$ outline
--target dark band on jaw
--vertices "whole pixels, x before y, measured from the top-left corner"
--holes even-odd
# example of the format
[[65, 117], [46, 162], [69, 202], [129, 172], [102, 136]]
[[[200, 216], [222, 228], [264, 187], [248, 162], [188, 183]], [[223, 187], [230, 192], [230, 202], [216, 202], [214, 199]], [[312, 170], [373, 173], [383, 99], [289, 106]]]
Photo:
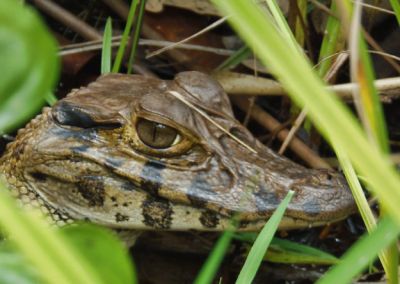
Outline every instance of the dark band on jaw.
[[105, 187], [104, 183], [102, 179], [98, 177], [85, 177], [75, 184], [78, 191], [85, 200], [87, 200], [89, 206], [93, 207], [94, 206], [102, 206], [104, 205], [105, 195]]
[[199, 220], [202, 225], [207, 228], [216, 228], [219, 223], [219, 218], [217, 214], [216, 213], [209, 210], [206, 210], [202, 212], [200, 217]]
[[155, 198], [151, 196], [147, 196], [149, 197], [143, 202], [142, 206], [143, 223], [148, 226], [153, 228], [160, 229], [168, 229], [171, 227], [173, 210], [171, 205], [169, 201], [159, 198]]
[[140, 185], [143, 190], [155, 196], [158, 196], [159, 189], [162, 187], [163, 181], [162, 176], [162, 172], [166, 167], [166, 165], [162, 163], [150, 160], [144, 164], [143, 169], [141, 173], [141, 180]]

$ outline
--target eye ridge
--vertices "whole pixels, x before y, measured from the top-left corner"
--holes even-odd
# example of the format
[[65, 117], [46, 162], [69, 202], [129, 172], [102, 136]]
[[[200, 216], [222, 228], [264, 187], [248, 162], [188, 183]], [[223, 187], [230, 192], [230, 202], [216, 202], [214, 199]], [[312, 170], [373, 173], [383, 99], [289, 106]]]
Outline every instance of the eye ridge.
[[148, 120], [143, 118], [139, 118], [136, 124], [136, 130], [139, 138], [143, 143], [149, 147], [156, 149], [166, 149], [171, 147], [175, 145], [180, 142], [180, 135], [178, 131], [174, 128], [159, 122]]

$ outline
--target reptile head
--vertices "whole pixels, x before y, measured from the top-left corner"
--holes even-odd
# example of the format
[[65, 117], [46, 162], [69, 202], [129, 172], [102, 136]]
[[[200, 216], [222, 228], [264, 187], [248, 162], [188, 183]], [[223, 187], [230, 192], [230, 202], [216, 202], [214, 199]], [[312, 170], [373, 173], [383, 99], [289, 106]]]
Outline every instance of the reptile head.
[[110, 74], [103, 76], [87, 87], [72, 91], [68, 96], [31, 123], [17, 138], [17, 142], [9, 148], [9, 152], [18, 152], [16, 178], [20, 180], [31, 194], [35, 194], [50, 210], [52, 215], [62, 215], [74, 219], [86, 219], [112, 227], [131, 228], [139, 227], [173, 229], [206, 228], [210, 229], [224, 227], [234, 215], [249, 226], [261, 223], [270, 216], [290, 189], [296, 192], [286, 212], [284, 227], [299, 227], [339, 220], [351, 213], [354, 208], [354, 201], [342, 176], [333, 172], [306, 169], [274, 153], [256, 140], [233, 116], [229, 100], [218, 83], [206, 75], [196, 72], [179, 73], [173, 82], [133, 75]]

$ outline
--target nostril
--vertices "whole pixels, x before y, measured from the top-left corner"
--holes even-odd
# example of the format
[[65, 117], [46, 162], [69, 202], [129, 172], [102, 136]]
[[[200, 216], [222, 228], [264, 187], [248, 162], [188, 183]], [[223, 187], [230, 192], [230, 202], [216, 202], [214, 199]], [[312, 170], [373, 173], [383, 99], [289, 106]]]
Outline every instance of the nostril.
[[121, 123], [119, 121], [111, 119], [100, 119], [89, 110], [64, 101], [60, 101], [53, 107], [52, 112], [52, 117], [57, 124], [65, 126], [72, 126], [86, 129], [90, 128], [94, 128], [113, 129], [121, 127]]
[[39, 182], [43, 182], [46, 181], [47, 176], [45, 174], [37, 172], [33, 172], [32, 174], [31, 172], [31, 175], [35, 180]]
[[321, 171], [319, 175], [321, 181], [324, 181], [331, 182], [336, 179], [337, 175], [337, 173], [336, 172], [328, 171]]
[[53, 118], [58, 124], [63, 125], [74, 126], [84, 128], [88, 128], [92, 127], [96, 125], [96, 123], [91, 116], [79, 107], [63, 101], [61, 101], [53, 108], [52, 113]]

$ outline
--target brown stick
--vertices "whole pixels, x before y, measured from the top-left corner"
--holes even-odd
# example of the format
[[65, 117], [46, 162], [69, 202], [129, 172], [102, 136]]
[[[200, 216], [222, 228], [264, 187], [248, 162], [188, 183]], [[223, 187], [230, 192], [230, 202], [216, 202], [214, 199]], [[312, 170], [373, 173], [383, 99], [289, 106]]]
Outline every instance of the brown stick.
[[34, 0], [33, 2], [35, 6], [47, 13], [50, 16], [56, 19], [80, 35], [87, 40], [102, 40], [102, 35], [98, 31], [87, 24], [68, 11], [59, 6], [55, 3], [47, 0]]
[[[220, 72], [213, 75], [220, 83], [228, 94], [235, 96], [237, 95], [242, 96], [276, 96], [287, 95], [282, 85], [277, 81], [260, 77], [256, 77], [251, 75], [225, 71], [224, 72]], [[395, 77], [391, 78], [387, 78], [374, 81], [375, 86], [380, 94], [380, 98], [382, 102], [390, 102], [392, 99], [400, 97], [400, 77]], [[351, 99], [352, 92], [358, 85], [351, 83], [327, 86], [327, 89], [336, 93], [341, 98], [345, 100]]]
[[[332, 169], [329, 164], [320, 157], [313, 152], [309, 147], [298, 138], [294, 137], [290, 144], [289, 143], [289, 148], [293, 151], [311, 167], [316, 168]], [[252, 118], [266, 128], [272, 131], [280, 127], [280, 123], [274, 118], [258, 106], [254, 104], [251, 114]], [[246, 112], [249, 106], [248, 99], [235, 96], [231, 97], [232, 101], [242, 110]], [[278, 140], [284, 141], [287, 136], [289, 132], [286, 128], [278, 133]]]
[[[278, 152], [278, 153], [282, 155], [289, 144], [291, 140], [295, 135], [299, 128], [303, 123], [308, 113], [306, 108], [303, 108], [301, 112], [295, 121], [292, 127], [289, 131], [289, 133]], [[348, 58], [348, 54], [345, 54], [341, 53], [335, 60], [324, 77], [324, 81], [326, 82], [330, 82], [336, 75], [340, 68], [346, 62]]]

